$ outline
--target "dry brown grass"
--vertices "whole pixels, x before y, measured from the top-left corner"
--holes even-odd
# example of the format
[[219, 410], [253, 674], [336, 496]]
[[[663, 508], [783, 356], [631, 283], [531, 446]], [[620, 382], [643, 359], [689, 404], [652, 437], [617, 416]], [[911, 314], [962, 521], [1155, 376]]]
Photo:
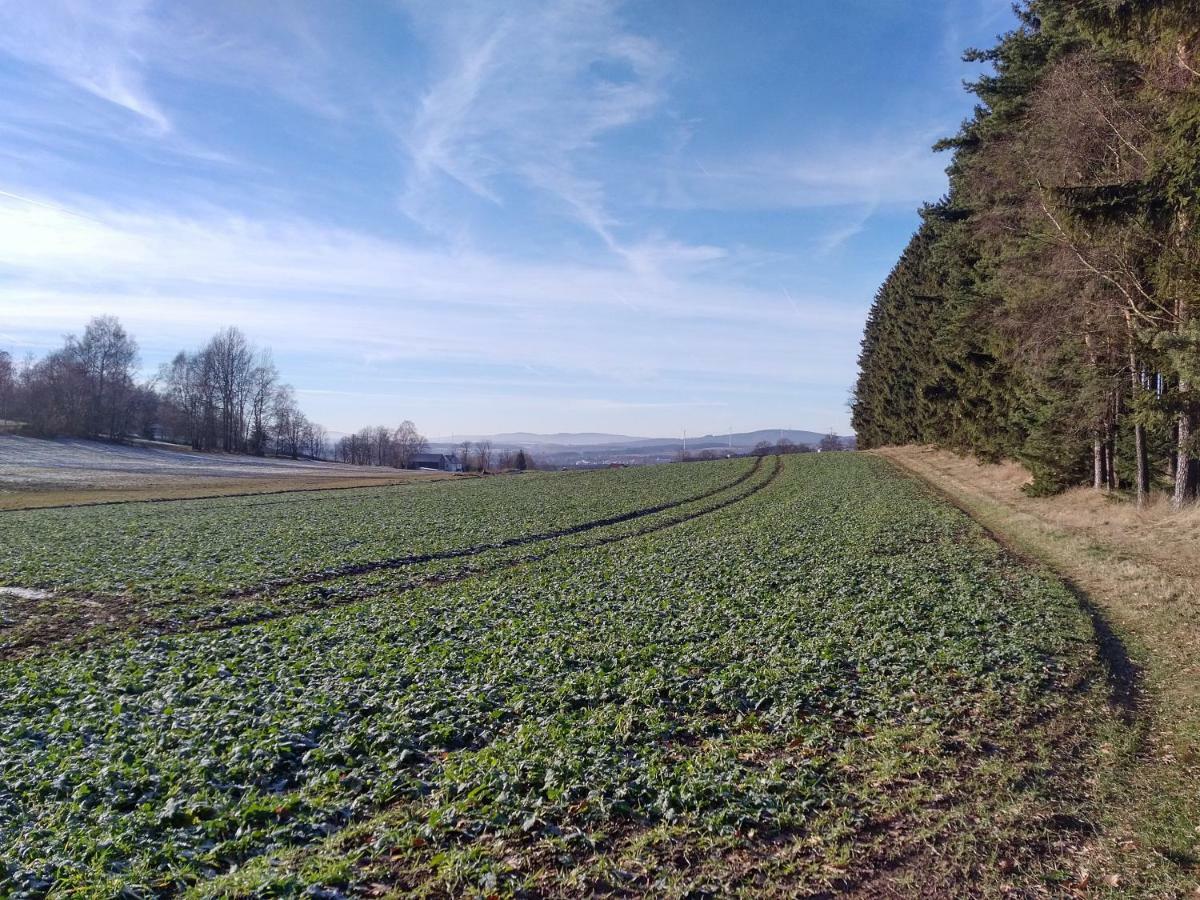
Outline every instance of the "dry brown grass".
[[[1156, 496], [1141, 510], [1126, 498], [1080, 487], [1054, 497], [1029, 498], [1020, 489], [1029, 479], [1023, 467], [1011, 462], [992, 465], [930, 448], [887, 448], [876, 452], [936, 485], [1011, 540], [1027, 545], [1020, 548], [1055, 566], [1101, 602], [1114, 620], [1135, 634], [1154, 634], [1161, 645], [1156, 625], [1168, 606], [1184, 606], [1170, 614], [1173, 621], [1181, 614], [1195, 626], [1200, 623], [1200, 507], [1173, 513], [1166, 497]], [[1200, 629], [1170, 636], [1185, 643], [1191, 653], [1200, 648]]]
[[1107, 832], [1082, 850], [1074, 864], [1123, 872], [1122, 880], [1105, 893], [1138, 896], [1200, 896], [1200, 810], [1200, 507], [1173, 513], [1165, 497], [1157, 497], [1140, 511], [1127, 498], [1080, 488], [1049, 498], [1030, 498], [1020, 491], [1029, 474], [1017, 463], [987, 464], [931, 448], [902, 447], [873, 451], [939, 489], [1012, 548], [1051, 567], [1083, 592], [1126, 647], [1140, 671], [1139, 722], [1126, 747], [1113, 747], [1111, 770], [1097, 773], [1097, 802], [1106, 806]]
[[215, 497], [386, 486], [440, 480], [462, 476], [439, 472], [389, 470], [385, 473], [345, 476], [332, 475], [312, 476], [271, 476], [259, 478], [238, 477], [230, 478], [199, 477], [191, 479], [177, 477], [166, 480], [145, 482], [136, 486], [92, 486], [69, 488], [58, 486], [23, 486], [19, 489], [0, 490], [0, 510], [13, 510], [145, 501], [195, 499]]

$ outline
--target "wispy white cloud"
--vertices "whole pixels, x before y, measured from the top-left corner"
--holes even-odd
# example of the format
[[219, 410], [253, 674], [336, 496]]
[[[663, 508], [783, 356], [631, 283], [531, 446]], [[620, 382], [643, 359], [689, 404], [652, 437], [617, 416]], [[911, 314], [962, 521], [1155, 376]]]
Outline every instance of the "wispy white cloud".
[[745, 155], [729, 159], [712, 159], [678, 167], [654, 201], [665, 207], [679, 209], [730, 209], [749, 210], [847, 207], [912, 206], [937, 196], [947, 187], [944, 170], [948, 160], [931, 150], [933, 143], [947, 132], [946, 126], [926, 126], [870, 135], [830, 136], [813, 143]]
[[871, 203], [859, 210], [853, 211], [851, 216], [822, 234], [816, 241], [816, 247], [819, 255], [826, 256], [832, 253], [865, 231], [870, 220], [877, 210], [877, 204]]
[[581, 172], [580, 159], [606, 134], [651, 116], [665, 100], [670, 57], [660, 46], [624, 28], [615, 4], [606, 0], [562, 0], [553, 3], [457, 4], [414, 2], [407, 4], [418, 33], [430, 44], [439, 74], [423, 95], [414, 119], [401, 128], [401, 138], [414, 163], [401, 201], [406, 211], [437, 231], [443, 226], [427, 217], [429, 193], [439, 189], [438, 179], [449, 178], [488, 203], [503, 205], [502, 183], [514, 183], [556, 197], [563, 211], [596, 234], [610, 250], [622, 256], [625, 248], [617, 233], [619, 224], [609, 212], [603, 180]]
[[60, 78], [80, 89], [132, 113], [157, 132], [169, 132], [171, 124], [166, 114], [155, 101], [145, 83], [146, 46], [154, 31], [149, 0], [114, 0], [100, 5], [84, 0], [43, 0], [34, 4], [19, 0], [4, 0], [0, 5], [0, 16], [5, 24], [0, 30], [0, 51], [54, 72]]
[[[808, 296], [799, 312], [781, 297], [713, 279], [642, 274], [627, 267], [520, 262], [483, 254], [423, 248], [305, 223], [258, 222], [232, 217], [206, 221], [115, 214], [100, 208], [77, 212], [6, 198], [0, 203], [0, 244], [6, 248], [0, 267], [0, 317], [14, 326], [43, 332], [73, 328], [100, 309], [162, 334], [192, 334], [222, 322], [236, 322], [291, 351], [318, 345], [382, 364], [399, 360], [454, 360], [592, 373], [636, 383], [672, 371], [714, 375], [736, 371], [780, 374], [798, 367], [815, 373], [829, 361], [817, 353], [798, 361], [784, 349], [784, 335], [809, 341], [824, 335], [825, 345], [854, 342], [863, 310]], [[632, 311], [625, 298], [637, 298]]]
[[[788, 89], [738, 102], [736, 70], [688, 55], [691, 44], [646, 5], [610, 0], [403, 0], [336, 7], [304, 0], [36, 0], [0, 0], [0, 318], [9, 346], [44, 347], [101, 311], [121, 315], [142, 339], [188, 346], [219, 324], [236, 323], [284, 351], [360, 367], [374, 379], [417, 368], [470, 383], [477, 363], [528, 375], [529, 385], [496, 384], [494, 397], [535, 396], [537, 383], [625, 386], [607, 400], [650, 412], [689, 402], [680, 384], [702, 384], [791, 405], [796, 384], [847, 385], [869, 290], [849, 284], [841, 247], [870, 247], [877, 265], [882, 221], [942, 192], [945, 161], [928, 150], [967, 107], [938, 38], [956, 45], [982, 12], [995, 17], [1008, 0], [954, 0], [947, 18], [912, 16], [933, 38], [928, 77], [910, 92], [933, 100], [876, 117], [869, 132], [823, 96], [814, 108], [825, 127], [787, 115]], [[314, 390], [345, 388], [302, 366]], [[799, 42], [796, 56], [828, 57], [828, 48]], [[746, 213], [815, 210], [787, 220]], [[889, 21], [905, 19], [906, 4], [890, 3]], [[861, 0], [861, 15], [879, 15], [879, 4]], [[797, 287], [828, 284], [835, 297]], [[677, 215], [698, 209], [738, 215]]]
[[176, 158], [228, 166], [237, 160], [223, 146], [226, 137], [199, 118], [192, 88], [217, 86], [279, 99], [325, 119], [340, 120], [348, 114], [369, 115], [376, 85], [360, 73], [352, 54], [333, 52], [338, 20], [319, 19], [307, 4], [262, 0], [253, 4], [214, 0], [201, 4], [169, 3], [164, 0], [113, 0], [101, 4], [83, 0], [0, 0], [0, 53], [29, 67], [29, 76], [11, 79], [0, 97], [0, 134], [6, 138], [0, 152], [15, 161], [69, 166], [80, 163], [90, 142], [119, 143], [148, 158]]

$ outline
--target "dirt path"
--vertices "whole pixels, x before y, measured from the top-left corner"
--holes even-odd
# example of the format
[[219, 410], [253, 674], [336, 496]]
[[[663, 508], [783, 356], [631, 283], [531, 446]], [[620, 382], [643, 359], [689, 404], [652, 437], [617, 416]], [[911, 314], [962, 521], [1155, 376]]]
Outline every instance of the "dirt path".
[[[1096, 795], [1105, 832], [1073, 852], [1083, 888], [1125, 896], [1200, 896], [1200, 509], [1172, 514], [1161, 499], [1140, 512], [1127, 499], [1079, 489], [1051, 498], [1029, 498], [1020, 490], [1028, 475], [1016, 464], [987, 465], [930, 448], [906, 447], [873, 451], [935, 487], [1017, 551], [1045, 563], [1080, 589], [1098, 612], [1100, 638], [1122, 642], [1141, 673], [1137, 723], [1105, 750], [1112, 763], [1096, 775]], [[1092, 880], [1095, 872], [1108, 872], [1107, 881]]]

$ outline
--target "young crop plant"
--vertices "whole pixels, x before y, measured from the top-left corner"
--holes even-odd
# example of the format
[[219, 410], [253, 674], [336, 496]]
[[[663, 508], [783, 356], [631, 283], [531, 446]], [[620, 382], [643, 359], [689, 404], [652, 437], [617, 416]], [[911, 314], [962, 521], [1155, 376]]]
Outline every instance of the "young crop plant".
[[[338, 590], [370, 589], [335, 606], [242, 625], [163, 635], [130, 634], [84, 649], [0, 661], [0, 893], [16, 896], [275, 896], [603, 894], [784, 896], [861, 887], [910, 858], [934, 860], [925, 876], [958, 878], [990, 841], [1018, 841], [1030, 815], [1048, 813], [1047, 786], [1090, 747], [1091, 627], [1065, 587], [1008, 557], [962, 515], [873, 458], [850, 453], [767, 460], [742, 483], [675, 508], [533, 545], [492, 550], [469, 577], [402, 587], [394, 570], [339, 577]], [[665, 487], [637, 478], [639, 502], [701, 493], [683, 465], [658, 469]], [[731, 462], [714, 466], [714, 488], [749, 470]], [[610, 493], [618, 477], [589, 480], [596, 494]], [[610, 507], [597, 496], [578, 521]]]
[[315, 492], [281, 498], [254, 497], [0, 514], [0, 537], [11, 539], [0, 550], [0, 582], [17, 586], [15, 593], [0, 595], [0, 655], [12, 655], [49, 643], [92, 638], [101, 633], [124, 629], [174, 631], [189, 627], [208, 627], [288, 612], [271, 598], [291, 585], [322, 585], [378, 571], [426, 572], [444, 560], [466, 560], [526, 544], [541, 544], [682, 508], [733, 490], [759, 470], [761, 461], [735, 460], [666, 469], [661, 477], [649, 478], [644, 468], [582, 474], [350, 491]]

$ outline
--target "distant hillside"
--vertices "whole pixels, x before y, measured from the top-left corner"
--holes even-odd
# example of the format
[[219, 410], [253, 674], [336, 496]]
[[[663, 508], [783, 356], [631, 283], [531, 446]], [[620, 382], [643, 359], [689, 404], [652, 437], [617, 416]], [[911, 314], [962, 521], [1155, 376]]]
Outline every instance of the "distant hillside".
[[[433, 449], [445, 450], [452, 449], [463, 441], [490, 440], [495, 450], [522, 449], [532, 454], [540, 464], [560, 466], [612, 463], [643, 463], [664, 462], [676, 458], [685, 445], [683, 437], [653, 438], [601, 433], [565, 433], [545, 434], [516, 432], [488, 435], [465, 435], [431, 440]], [[689, 452], [711, 451], [739, 454], [748, 452], [761, 442], [775, 444], [781, 439], [816, 447], [824, 435], [813, 431], [789, 429], [761, 429], [756, 431], [690, 436], [685, 441]]]
[[777, 443], [782, 437], [796, 444], [805, 444], [816, 446], [825, 434], [811, 431], [788, 429], [761, 429], [750, 432], [734, 433], [730, 435], [708, 435], [688, 440], [689, 448], [694, 442], [697, 447], [710, 446], [726, 446], [730, 443], [736, 448], [750, 449], [760, 442]]
[[[431, 444], [448, 447], [466, 441], [490, 440], [496, 447], [548, 448], [657, 447], [680, 447], [684, 441], [684, 437], [642, 437], [604, 433], [560, 433], [544, 434], [525, 432], [514, 432], [485, 435], [458, 435], [431, 439]], [[750, 432], [737, 432], [730, 434], [711, 434], [686, 437], [688, 448], [723, 447], [749, 449], [763, 441], [775, 443], [784, 438], [798, 444], [817, 445], [824, 435], [813, 431], [789, 429], [762, 429]]]
[[471, 441], [489, 440], [498, 445], [525, 447], [550, 445], [557, 446], [598, 446], [642, 442], [650, 439], [625, 435], [598, 433], [565, 433], [543, 434], [522, 432], [486, 435], [456, 435], [452, 437], [433, 438], [431, 442], [437, 444], [447, 444]]

